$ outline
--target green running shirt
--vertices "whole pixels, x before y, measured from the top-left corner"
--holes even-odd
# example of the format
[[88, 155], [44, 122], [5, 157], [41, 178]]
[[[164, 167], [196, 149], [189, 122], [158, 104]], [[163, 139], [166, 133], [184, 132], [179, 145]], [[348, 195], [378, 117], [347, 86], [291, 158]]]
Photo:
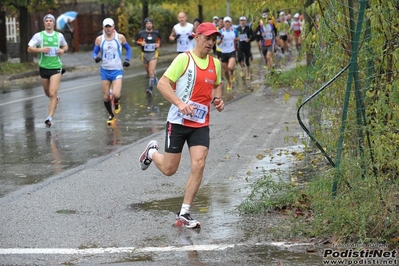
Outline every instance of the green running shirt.
[[46, 34], [43, 30], [41, 33], [40, 31], [41, 38], [41, 42], [38, 47], [49, 47], [52, 49], [47, 53], [39, 53], [38, 57], [39, 61], [39, 66], [46, 69], [58, 69], [62, 68], [62, 64], [60, 56], [57, 54], [57, 50], [58, 50], [60, 46], [59, 33], [55, 31], [54, 30], [54, 35], [50, 36]]

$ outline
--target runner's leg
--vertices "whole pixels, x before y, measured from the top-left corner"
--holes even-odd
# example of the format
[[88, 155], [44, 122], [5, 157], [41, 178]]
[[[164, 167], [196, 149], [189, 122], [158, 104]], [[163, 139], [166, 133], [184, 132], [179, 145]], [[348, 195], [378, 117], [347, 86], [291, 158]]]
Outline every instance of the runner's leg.
[[57, 104], [57, 95], [59, 87], [61, 80], [61, 73], [57, 74], [55, 74], [51, 76], [48, 80], [48, 95], [46, 95], [50, 98], [49, 105], [49, 116], [52, 117], [54, 116], [55, 111]]
[[102, 80], [101, 85], [102, 83], [102, 89], [104, 105], [107, 111], [110, 116], [114, 116], [112, 109], [112, 107], [110, 99], [110, 93], [111, 81], [107, 80]]

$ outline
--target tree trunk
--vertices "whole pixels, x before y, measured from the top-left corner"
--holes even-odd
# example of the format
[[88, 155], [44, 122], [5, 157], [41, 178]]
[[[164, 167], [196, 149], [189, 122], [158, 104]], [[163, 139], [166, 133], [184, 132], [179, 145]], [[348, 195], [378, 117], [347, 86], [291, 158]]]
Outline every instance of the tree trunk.
[[32, 36], [30, 25], [30, 15], [27, 7], [22, 6], [20, 7], [19, 8], [19, 16], [20, 38], [20, 45], [19, 49], [20, 61], [21, 63], [28, 62], [33, 62], [33, 55], [28, 53], [27, 50], [28, 45], [29, 41]]
[[204, 18], [203, 15], [203, 6], [200, 4], [198, 4], [198, 17], [202, 22]]
[[141, 28], [144, 28], [145, 27], [144, 23], [144, 19], [148, 17], [149, 17], [149, 13], [148, 0], [142, 0], [142, 13]]

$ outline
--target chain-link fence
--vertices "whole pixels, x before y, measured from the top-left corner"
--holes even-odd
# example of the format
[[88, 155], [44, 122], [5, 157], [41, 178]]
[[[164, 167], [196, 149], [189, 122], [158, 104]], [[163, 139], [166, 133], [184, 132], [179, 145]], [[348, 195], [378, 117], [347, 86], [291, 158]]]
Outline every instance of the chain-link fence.
[[[391, 160], [384, 154], [397, 145], [398, 138], [397, 123], [397, 82], [395, 78], [397, 74], [398, 36], [399, 31], [395, 22], [398, 10], [392, 5], [394, 1], [385, 1], [387, 5], [385, 9], [382, 2], [378, 7], [372, 7], [370, 1], [327, 1], [322, 3], [326, 6], [320, 15], [319, 24], [307, 35], [307, 46], [312, 47], [313, 57], [312, 66], [309, 71], [309, 78], [304, 93], [305, 97], [298, 111], [298, 119], [315, 146], [321, 151], [332, 166], [339, 169], [333, 189], [335, 195], [337, 184], [341, 179], [349, 185], [347, 176], [357, 172], [362, 178], [384, 174], [386, 179], [396, 178], [398, 172], [397, 164], [390, 161], [396, 157], [396, 148], [390, 151]], [[352, 172], [342, 172], [342, 165], [359, 169]]]

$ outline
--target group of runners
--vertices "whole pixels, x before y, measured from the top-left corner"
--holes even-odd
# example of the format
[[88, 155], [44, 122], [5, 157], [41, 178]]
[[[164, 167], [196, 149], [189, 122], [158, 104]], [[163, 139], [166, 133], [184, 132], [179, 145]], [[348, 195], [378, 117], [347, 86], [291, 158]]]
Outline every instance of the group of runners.
[[[262, 14], [258, 27], [253, 31], [245, 16], [238, 17], [239, 25], [233, 27], [233, 20], [230, 16], [223, 17], [213, 16], [213, 23], [220, 34], [217, 38], [216, 43], [213, 48], [214, 54], [221, 62], [223, 77], [222, 82], [227, 85], [227, 90], [231, 90], [236, 79], [236, 61], [241, 69], [240, 76], [244, 79], [251, 80], [251, 70], [250, 66], [252, 59], [251, 42], [256, 40], [260, 52], [264, 56], [267, 68], [271, 71], [273, 67], [273, 56], [278, 46], [282, 53], [291, 51], [292, 42], [300, 53], [302, 40], [301, 39], [302, 23], [297, 12], [291, 20], [291, 15], [280, 11], [277, 21], [266, 8]], [[110, 18], [103, 20], [103, 29], [95, 41], [92, 56], [96, 63], [101, 62], [100, 72], [102, 83], [103, 101], [108, 114], [107, 125], [113, 125], [116, 120], [115, 114], [119, 114], [121, 110], [120, 102], [122, 85], [123, 68], [130, 65], [129, 61], [131, 57], [131, 48], [124, 35], [116, 32], [114, 21]], [[46, 127], [51, 127], [53, 117], [59, 98], [57, 93], [63, 71], [60, 56], [68, 50], [68, 46], [62, 33], [54, 31], [55, 21], [53, 15], [47, 14], [44, 19], [45, 30], [34, 35], [27, 47], [29, 52], [39, 53], [39, 63], [43, 86], [46, 95], [50, 98], [48, 115], [45, 121]], [[153, 26], [152, 18], [145, 18], [144, 23], [144, 29], [140, 30], [135, 37], [134, 44], [141, 47], [141, 58], [148, 76], [148, 86], [146, 90], [148, 97], [152, 95], [154, 87], [157, 83], [156, 69], [158, 56], [158, 51], [161, 44], [161, 35]], [[176, 53], [184, 53], [193, 49], [196, 45], [195, 34], [196, 30], [201, 23], [200, 19], [194, 19], [193, 23], [187, 22], [187, 16], [184, 12], [180, 12], [177, 17], [179, 22], [174, 26], [169, 37], [170, 41], [176, 42]], [[122, 47], [126, 50], [125, 60], [122, 60]], [[110, 103], [113, 96], [114, 108]], [[52, 44], [48, 40], [56, 39]], [[51, 47], [45, 47], [44, 43]]]
[[[155, 85], [162, 96], [171, 103], [165, 130], [165, 153], [160, 153], [158, 140], [151, 140], [139, 157], [140, 168], [145, 171], [153, 161], [160, 172], [167, 176], [174, 175], [179, 166], [184, 145], [188, 144], [191, 161], [191, 171], [186, 184], [183, 202], [177, 215], [175, 225], [190, 228], [199, 228], [201, 223], [190, 216], [190, 209], [201, 183], [210, 142], [209, 128], [211, 104], [219, 112], [223, 111], [225, 106], [222, 97], [222, 75], [227, 83], [227, 89], [231, 91], [235, 78], [236, 57], [241, 67], [241, 77], [251, 79], [250, 63], [252, 55], [250, 42], [256, 40], [260, 43], [264, 56], [269, 59], [269, 51], [274, 52], [274, 39], [286, 39], [281, 37], [277, 38], [277, 26], [267, 12], [263, 12], [264, 23], [259, 24], [258, 30], [254, 33], [245, 16], [239, 17], [239, 26], [233, 27], [233, 19], [228, 16], [222, 18], [214, 17], [213, 22], [202, 22], [197, 18], [190, 24], [184, 11], [177, 15], [179, 22], [172, 29], [169, 40], [176, 42], [176, 50], [178, 54], [158, 82], [155, 72], [161, 40], [159, 32], [153, 28], [153, 22], [151, 18], [144, 19], [145, 28], [137, 33], [134, 43], [141, 47], [141, 55], [148, 78], [148, 87], [145, 92], [151, 97]], [[120, 113], [122, 108], [120, 103], [123, 73], [123, 67], [130, 67], [131, 48], [124, 35], [117, 32], [112, 18], [105, 18], [102, 24], [103, 30], [96, 39], [92, 54], [93, 61], [101, 63], [100, 72], [104, 105], [109, 115], [107, 125], [113, 125], [116, 120], [115, 115]], [[59, 99], [57, 93], [63, 71], [61, 57], [69, 48], [62, 33], [54, 31], [55, 17], [49, 13], [43, 19], [45, 30], [35, 34], [28, 45], [28, 52], [39, 53], [39, 66], [44, 90], [49, 99], [49, 114], [45, 121], [46, 127], [51, 127], [54, 113]], [[111, 104], [111, 87], [114, 104], [114, 109]], [[127, 50], [123, 60], [122, 49]], [[210, 55], [214, 48], [214, 56]]]
[[279, 49], [283, 54], [287, 52], [290, 53], [294, 42], [298, 53], [299, 54], [301, 50], [302, 41], [301, 37], [302, 33], [302, 21], [299, 13], [295, 13], [292, 19], [291, 14], [287, 14], [283, 11], [280, 12], [277, 19], [271, 14], [270, 10], [266, 8], [262, 13], [262, 20], [261, 18], [255, 31], [255, 34], [259, 49], [264, 58], [266, 63], [265, 67], [271, 72], [273, 71], [273, 61], [274, 53]]
[[241, 68], [240, 77], [251, 80], [251, 70], [250, 65], [253, 58], [251, 48], [251, 42], [256, 40], [261, 55], [265, 58], [266, 67], [269, 71], [273, 71], [273, 60], [274, 54], [279, 48], [282, 53], [291, 52], [291, 48], [294, 42], [298, 54], [301, 50], [302, 41], [301, 37], [302, 33], [302, 21], [299, 13], [295, 13], [291, 19], [291, 14], [286, 14], [282, 10], [276, 20], [267, 8], [262, 11], [262, 19], [259, 20], [257, 27], [253, 30], [251, 25], [245, 16], [240, 16], [238, 26], [234, 27], [232, 18], [228, 16], [224, 17], [213, 16], [213, 22], [221, 34], [214, 48], [214, 54], [221, 60], [224, 80], [227, 84], [227, 90], [231, 90], [235, 79], [236, 60]]

